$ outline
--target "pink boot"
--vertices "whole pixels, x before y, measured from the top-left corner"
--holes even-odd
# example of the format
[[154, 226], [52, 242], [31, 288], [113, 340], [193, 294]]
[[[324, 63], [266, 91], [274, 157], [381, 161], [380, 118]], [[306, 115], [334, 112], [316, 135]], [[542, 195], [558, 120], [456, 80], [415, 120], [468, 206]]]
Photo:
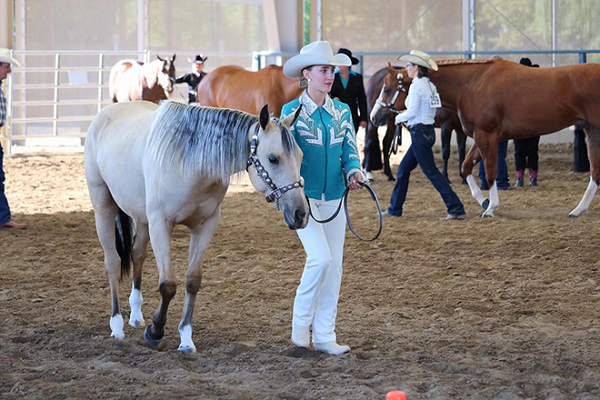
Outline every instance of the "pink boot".
[[531, 170], [530, 168], [530, 186], [532, 187], [536, 187], [538, 186], [537, 179], [538, 171], [536, 170]]

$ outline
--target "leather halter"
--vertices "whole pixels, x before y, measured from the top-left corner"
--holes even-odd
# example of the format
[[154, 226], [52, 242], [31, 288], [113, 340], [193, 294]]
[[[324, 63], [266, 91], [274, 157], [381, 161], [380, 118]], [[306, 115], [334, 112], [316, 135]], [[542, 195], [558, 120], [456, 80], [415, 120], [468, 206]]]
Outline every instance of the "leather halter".
[[262, 165], [257, 156], [259, 124], [258, 123], [256, 129], [251, 139], [251, 154], [247, 162], [246, 171], [252, 164], [255, 167], [257, 174], [263, 182], [272, 192], [266, 196], [266, 202], [273, 202], [278, 200], [287, 192], [293, 189], [304, 187], [302, 177], [300, 180], [282, 187], [278, 187], [271, 179], [267, 171]]
[[393, 107], [397, 98], [401, 92], [407, 93], [406, 89], [402, 86], [402, 79], [403, 77], [401, 73], [397, 73], [399, 74], [398, 80], [398, 84], [395, 91], [391, 101], [392, 102], [386, 103], [379, 99], [381, 98], [384, 91], [384, 87], [383, 87], [380, 95], [376, 102], [379, 106], [388, 110], [396, 114], [401, 112]]

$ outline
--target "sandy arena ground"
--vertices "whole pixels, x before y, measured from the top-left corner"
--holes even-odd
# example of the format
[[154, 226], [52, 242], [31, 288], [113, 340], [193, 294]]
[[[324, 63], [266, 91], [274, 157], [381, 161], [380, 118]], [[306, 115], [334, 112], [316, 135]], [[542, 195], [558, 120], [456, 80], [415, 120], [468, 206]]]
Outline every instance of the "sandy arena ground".
[[[149, 348], [142, 339], [142, 330], [126, 325], [124, 341], [109, 338], [109, 289], [86, 187], [81, 153], [27, 153], [6, 157], [7, 191], [14, 219], [30, 224], [25, 232], [1, 231], [0, 278], [0, 394], [3, 399], [113, 399], [136, 398], [183, 399], [383, 399], [389, 390], [404, 390], [410, 399], [600, 399], [600, 253], [599, 244], [600, 200], [593, 201], [591, 210], [578, 219], [566, 218], [585, 192], [589, 175], [572, 173], [572, 149], [566, 145], [544, 145], [541, 150], [539, 187], [500, 192], [501, 207], [494, 219], [480, 219], [481, 210], [457, 175], [457, 155], [452, 154], [451, 180], [469, 215], [464, 221], [438, 221], [446, 213], [441, 198], [419, 170], [412, 176], [404, 217], [386, 223], [381, 237], [373, 243], [360, 242], [348, 231], [337, 329], [339, 341], [351, 345], [351, 352], [338, 358], [293, 347], [290, 341], [292, 300], [302, 271], [304, 254], [298, 236], [284, 225], [281, 215], [245, 182], [232, 187], [223, 204], [223, 217], [207, 254], [202, 286], [195, 309], [194, 336], [197, 354], [180, 354], [177, 328], [182, 308], [183, 284], [171, 305], [165, 338], [158, 349]], [[374, 234], [377, 223], [374, 206], [366, 194], [353, 192], [350, 199], [353, 222], [362, 235]], [[156, 264], [151, 254], [144, 269], [144, 313], [147, 323], [158, 303]], [[187, 258], [188, 236], [185, 227], [176, 228], [173, 240], [173, 266], [182, 283]], [[386, 207], [393, 184], [378, 172], [373, 187]], [[129, 279], [120, 288], [124, 317], [128, 318]], [[514, 184], [513, 159], [509, 154], [511, 180]]]

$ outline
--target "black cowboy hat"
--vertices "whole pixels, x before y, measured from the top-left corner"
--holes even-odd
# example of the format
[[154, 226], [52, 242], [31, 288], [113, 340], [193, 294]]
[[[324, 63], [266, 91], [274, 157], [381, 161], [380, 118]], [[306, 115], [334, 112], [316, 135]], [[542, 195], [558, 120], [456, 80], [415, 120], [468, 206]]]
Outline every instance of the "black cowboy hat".
[[519, 62], [519, 64], [531, 67], [538, 67], [539, 69], [539, 65], [537, 64], [532, 64], [532, 61], [528, 58], [521, 58]]
[[359, 63], [359, 60], [355, 57], [353, 57], [352, 52], [349, 50], [345, 48], [340, 48], [337, 53], [338, 54], [344, 54], [348, 56], [351, 59], [352, 65], [355, 65]]
[[531, 67], [533, 65], [531, 60], [528, 58], [525, 57], [520, 59], [519, 64]]
[[201, 63], [205, 62], [208, 58], [207, 56], [201, 55], [196, 55], [195, 58], [196, 59], [188, 58], [188, 61], [191, 63]]

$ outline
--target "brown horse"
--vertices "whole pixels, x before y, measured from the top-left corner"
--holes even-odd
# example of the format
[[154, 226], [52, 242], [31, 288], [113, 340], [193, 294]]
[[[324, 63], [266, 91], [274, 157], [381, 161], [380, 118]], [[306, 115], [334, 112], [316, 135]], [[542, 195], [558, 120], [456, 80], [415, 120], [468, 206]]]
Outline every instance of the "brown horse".
[[298, 88], [298, 79], [287, 78], [283, 73], [282, 66], [270, 65], [256, 72], [248, 71], [238, 66], [226, 66], [218, 67], [207, 75], [201, 82], [198, 88], [198, 100], [200, 105], [241, 110], [257, 116], [261, 109], [266, 103], [276, 117], [279, 117], [283, 105], [298, 97], [304, 89]]
[[[444, 107], [457, 111], [466, 134], [474, 138], [475, 143], [471, 148], [463, 164], [463, 170], [473, 196], [486, 210], [482, 216], [491, 216], [499, 206], [498, 190], [495, 184], [497, 169], [497, 147], [499, 141], [553, 133], [579, 122], [583, 124], [588, 142], [588, 153], [591, 165], [591, 179], [582, 200], [568, 216], [577, 217], [588, 209], [600, 183], [600, 95], [600, 64], [583, 64], [549, 68], [531, 68], [506, 60], [479, 61], [473, 60], [449, 60], [438, 62], [439, 70], [430, 72], [430, 81], [436, 85]], [[410, 84], [410, 80], [403, 72], [399, 73], [389, 65], [380, 98], [371, 115], [375, 123], [383, 124], [387, 121], [389, 109], [384, 106], [397, 96], [392, 107], [399, 109], [404, 108], [399, 96], [394, 95], [402, 88], [406, 89]], [[490, 191], [490, 200], [485, 199], [472, 174], [473, 166], [482, 158]]]
[[[369, 120], [366, 132], [363, 164], [363, 168], [369, 172], [383, 168], [385, 174], [391, 182], [395, 179], [390, 168], [390, 151], [396, 128], [394, 121], [394, 116], [390, 112], [387, 122], [386, 132], [382, 142], [383, 148], [383, 165], [382, 161], [382, 151], [379, 144], [378, 127]], [[466, 150], [466, 137], [457, 114], [449, 109], [441, 107], [437, 109], [434, 126], [441, 128], [442, 155], [443, 161], [442, 175], [449, 181], [448, 174], [448, 165], [451, 149], [451, 142], [452, 132], [456, 130], [456, 143], [458, 147], [459, 159], [459, 174], [463, 177], [461, 166], [465, 158]], [[382, 68], [370, 78], [366, 86], [367, 104], [370, 114], [382, 90], [384, 77], [388, 74], [387, 68]], [[399, 101], [404, 102], [406, 92], [402, 92]], [[400, 70], [399, 66], [393, 69]], [[462, 183], [466, 183], [464, 177]]]
[[162, 100], [169, 99], [173, 91], [173, 85], [176, 78], [176, 73], [174, 63], [176, 55], [174, 54], [172, 59], [157, 56], [158, 60], [145, 64], [135, 60], [121, 60], [114, 65], [111, 70], [109, 80], [109, 89], [110, 97], [114, 103], [140, 100], [144, 100], [158, 103]]

